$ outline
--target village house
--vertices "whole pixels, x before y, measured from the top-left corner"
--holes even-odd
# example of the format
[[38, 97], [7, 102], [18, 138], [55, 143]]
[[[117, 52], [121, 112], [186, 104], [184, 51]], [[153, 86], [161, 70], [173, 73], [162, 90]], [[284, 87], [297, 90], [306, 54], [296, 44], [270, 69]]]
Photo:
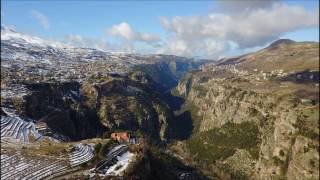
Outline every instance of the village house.
[[129, 135], [131, 134], [127, 132], [115, 132], [111, 134], [111, 139], [115, 140], [121, 143], [130, 143], [135, 144], [136, 142], [136, 138]]
[[129, 138], [129, 134], [126, 132], [116, 132], [111, 134], [111, 139], [116, 140], [119, 142], [128, 142], [130, 137]]

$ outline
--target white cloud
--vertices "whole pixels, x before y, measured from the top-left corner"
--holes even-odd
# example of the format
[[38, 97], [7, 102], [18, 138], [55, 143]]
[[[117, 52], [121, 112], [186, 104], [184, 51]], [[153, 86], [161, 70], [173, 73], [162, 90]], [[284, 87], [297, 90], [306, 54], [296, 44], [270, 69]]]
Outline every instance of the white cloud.
[[109, 46], [108, 42], [103, 39], [104, 38], [98, 39], [86, 38], [76, 34], [70, 34], [72, 35], [68, 35], [64, 40], [65, 43], [69, 45], [77, 47], [94, 48], [105, 50], [107, 50]]
[[111, 29], [110, 30], [110, 34], [114, 36], [118, 36], [123, 38], [127, 40], [133, 40], [135, 38], [135, 34], [131, 28], [129, 24], [125, 23], [121, 23], [117, 25], [113, 25]]
[[91, 39], [76, 35], [70, 35], [67, 39], [70, 44], [82, 47], [91, 47], [101, 49], [108, 51], [141, 52], [171, 54], [185, 56], [195, 56], [215, 59], [222, 56], [231, 55], [264, 46], [280, 37], [285, 33], [306, 28], [319, 26], [319, 9], [314, 9], [313, 11], [307, 10], [302, 6], [285, 4], [277, 0], [270, 0], [268, 1], [218, 1], [217, 9], [213, 12], [203, 16], [178, 16], [171, 18], [161, 17], [160, 21], [168, 36], [163, 39], [156, 35], [142, 32], [135, 31], [128, 23], [124, 22], [114, 25], [107, 29], [107, 33], [112, 36], [120, 38], [122, 41], [112, 43], [102, 38], [98, 39]]
[[91, 45], [92, 42], [88, 39], [85, 40], [82, 36], [78, 35], [70, 34], [72, 35], [68, 35], [66, 38], [66, 42], [71, 45], [78, 47], [91, 47], [92, 43]]
[[128, 41], [140, 41], [148, 43], [153, 43], [159, 41], [160, 39], [158, 36], [147, 33], [145, 33], [135, 32], [128, 23], [124, 22], [117, 25], [113, 25], [108, 31], [112, 36], [116, 36]]
[[47, 17], [43, 14], [38, 11], [34, 10], [32, 10], [31, 13], [32, 16], [38, 20], [38, 21], [44, 29], [49, 29], [50, 25]]
[[236, 14], [241, 13], [241, 14], [249, 12], [253, 10], [262, 9], [268, 9], [272, 7], [273, 3], [278, 2], [280, 2], [280, 0], [233, 0], [229, 0], [227, 1], [217, 1], [217, 7], [215, 10], [219, 12], [230, 14]]
[[207, 57], [216, 58], [222, 54], [226, 53], [226, 51], [230, 49], [230, 42], [218, 41], [210, 38], [206, 39], [201, 40], [203, 41], [197, 40], [188, 41], [190, 40], [184, 40], [180, 38], [176, 38], [174, 39], [168, 40], [163, 46], [158, 49], [157, 53], [166, 54], [175, 54], [173, 55], [196, 57], [194, 56], [203, 57]]
[[179, 55], [195, 55], [217, 57], [230, 49], [230, 43], [234, 43], [241, 49], [249, 48], [263, 45], [280, 37], [283, 33], [305, 28], [319, 26], [319, 8], [312, 11], [308, 11], [301, 6], [287, 5], [283, 3], [271, 1], [244, 1], [242, 5], [243, 9], [235, 6], [231, 7], [227, 2], [220, 7], [229, 7], [218, 13], [211, 13], [206, 16], [196, 16], [174, 17], [170, 19], [163, 17], [161, 19], [162, 25], [171, 37], [166, 40], [166, 46], [159, 50], [159, 52], [166, 53], [173, 53]]

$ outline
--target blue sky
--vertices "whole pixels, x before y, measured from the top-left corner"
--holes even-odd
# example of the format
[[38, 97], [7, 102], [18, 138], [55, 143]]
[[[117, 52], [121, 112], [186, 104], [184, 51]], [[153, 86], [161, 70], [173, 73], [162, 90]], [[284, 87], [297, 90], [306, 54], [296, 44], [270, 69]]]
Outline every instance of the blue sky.
[[[174, 1], [172, 2], [164, 1], [165, 2], [157, 1], [152, 2], [140, 1], [76, 1], [72, 0], [63, 2], [64, 1], [48, 1], [44, 2], [40, 1], [12, 1], [6, 0], [2, 2], [2, 10], [4, 13], [3, 24], [11, 24], [15, 26], [17, 30], [21, 31], [34, 33], [40, 36], [58, 37], [74, 33], [75, 32], [84, 36], [97, 38], [101, 36], [106, 28], [122, 22], [127, 22], [138, 31], [143, 31], [160, 34], [160, 35], [164, 36], [164, 32], [159, 21], [159, 17], [164, 16], [168, 17], [179, 16], [197, 15], [206, 14], [214, 4], [208, 1], [202, 1], [198, 2], [192, 1]], [[52, 27], [48, 30], [43, 29], [39, 23], [31, 16], [30, 11], [33, 10], [37, 10], [47, 16]]]
[[[271, 36], [257, 35], [252, 43], [244, 42], [238, 39], [246, 39], [237, 33], [231, 32], [225, 36], [235, 36], [234, 39], [225, 37], [222, 32], [212, 33], [206, 33], [200, 32], [202, 27], [206, 28], [211, 24], [210, 28], [215, 29], [216, 23], [210, 20], [210, 14], [216, 14], [220, 13], [235, 18], [232, 14], [234, 12], [225, 12], [219, 1], [185, 1], [181, 0], [177, 1], [154, 1], [150, 2], [144, 1], [78, 1], [74, 0], [64, 1], [44, 1], [36, 0], [32, 1], [22, 0], [11, 1], [7, 0], [1, 0], [1, 23], [8, 26], [13, 26], [18, 31], [34, 35], [45, 38], [58, 39], [66, 39], [71, 35], [76, 35], [77, 41], [87, 41], [91, 39], [90, 43], [97, 40], [104, 40], [100, 43], [106, 43], [111, 50], [115, 50], [114, 44], [118, 44], [118, 46], [130, 46], [138, 52], [151, 53], [161, 52], [165, 53], [191, 56], [187, 52], [194, 53], [195, 56], [209, 56], [214, 57], [221, 56], [234, 55], [252, 49], [265, 46], [267, 43], [278, 38], [288, 38], [299, 41], [318, 41], [319, 37], [319, 26], [314, 24], [315, 20], [309, 23], [288, 24], [288, 27], [282, 27], [279, 29], [271, 28], [270, 32]], [[305, 14], [314, 11], [320, 2], [311, 0], [305, 1], [291, 0], [293, 1], [281, 1], [285, 8], [279, 8], [272, 11], [268, 5], [262, 4], [257, 5], [249, 2], [247, 6], [264, 9], [276, 14], [283, 11], [288, 14], [296, 15], [298, 19]], [[197, 22], [192, 24], [188, 23], [188, 18], [192, 19], [194, 16]], [[166, 27], [161, 17], [170, 23]], [[236, 44], [236, 48], [229, 48], [232, 43]], [[302, 13], [295, 7], [301, 7], [304, 12]], [[226, 31], [228, 31], [226, 24], [217, 24], [222, 27], [226, 26]], [[190, 40], [189, 36], [194, 34], [195, 39]], [[155, 38], [146, 38], [147, 35], [151, 35]], [[227, 6], [234, 6], [231, 0], [231, 5], [227, 3]], [[188, 32], [188, 28], [192, 29], [192, 33]], [[252, 31], [260, 31], [254, 27]], [[206, 46], [202, 46], [202, 42], [206, 42]], [[123, 34], [129, 31], [129, 36]], [[254, 13], [254, 9], [247, 14]], [[216, 36], [221, 36], [221, 38], [215, 39]], [[113, 28], [113, 33], [108, 32]], [[289, 17], [283, 17], [285, 21]], [[239, 13], [243, 12], [236, 8]], [[208, 49], [205, 52], [201, 49]], [[162, 51], [158, 51], [159, 46]], [[272, 14], [267, 17], [273, 17]], [[121, 23], [125, 23], [118, 27]], [[270, 26], [265, 26], [269, 29]], [[182, 18], [175, 18], [177, 16]]]

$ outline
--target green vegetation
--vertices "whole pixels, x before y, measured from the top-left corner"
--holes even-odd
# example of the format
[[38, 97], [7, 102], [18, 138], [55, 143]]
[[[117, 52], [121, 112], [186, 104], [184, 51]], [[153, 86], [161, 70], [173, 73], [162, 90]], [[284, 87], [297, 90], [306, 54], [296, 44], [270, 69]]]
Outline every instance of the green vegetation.
[[22, 99], [18, 97], [14, 97], [11, 99], [14, 107], [19, 113], [23, 112], [24, 108], [24, 103]]
[[110, 148], [111, 147], [115, 144], [117, 143], [117, 142], [113, 140], [110, 140], [104, 143], [99, 143], [94, 146], [94, 156], [93, 160], [95, 160], [95, 161], [103, 159]]
[[94, 83], [98, 82], [98, 83], [106, 81], [110, 79], [110, 78], [101, 74], [98, 74], [94, 75], [96, 74], [91, 74], [88, 78], [88, 82], [90, 83]]
[[285, 154], [283, 150], [280, 150], [279, 154], [281, 154], [279, 155], [283, 157]]
[[24, 153], [27, 155], [33, 155], [37, 156], [41, 155], [48, 156], [59, 156], [62, 154], [66, 154], [68, 153], [66, 149], [68, 148], [69, 144], [67, 143], [50, 143], [46, 142], [39, 145], [41, 146], [38, 147], [26, 147], [22, 149], [22, 153]]
[[203, 78], [202, 76], [198, 82], [200, 83], [204, 83], [208, 82], [210, 78], [206, 76], [203, 76]]
[[312, 159], [309, 160], [311, 166], [314, 168], [316, 167], [316, 162]]
[[85, 104], [89, 107], [94, 108], [96, 105], [96, 100], [97, 102], [96, 96], [96, 92], [93, 87], [88, 84], [82, 86], [82, 92], [85, 97]]
[[[289, 159], [286, 158], [285, 160], [280, 159], [278, 156], [273, 156], [272, 158], [275, 165], [280, 167], [280, 172], [279, 177], [283, 178], [287, 173], [287, 171], [289, 164]], [[281, 156], [281, 152], [280, 150], [280, 154]], [[290, 154], [289, 156], [291, 156]]]
[[102, 145], [103, 144], [99, 143], [95, 145], [94, 148], [94, 154], [98, 154], [100, 152]]
[[104, 121], [108, 121], [108, 113], [110, 110], [107, 105], [102, 105], [100, 108], [99, 112], [98, 110], [98, 115], [99, 119]]
[[250, 178], [243, 172], [235, 170], [231, 167], [230, 166], [229, 164], [223, 164], [221, 168], [226, 172], [228, 172], [229, 175], [230, 173], [231, 179], [236, 180], [247, 180]]
[[[181, 161], [180, 161], [176, 158], [164, 152], [161, 148], [154, 146], [150, 146], [148, 150], [147, 151], [147, 155], [150, 160], [150, 166], [152, 167], [151, 171], [152, 177], [158, 177], [155, 179], [177, 179], [178, 172], [185, 171], [191, 172], [193, 168], [185, 166]], [[198, 178], [202, 177], [200, 176], [202, 175], [198, 174]]]
[[197, 86], [192, 87], [194, 88], [194, 90], [198, 92], [199, 97], [203, 97], [206, 96], [207, 90], [202, 86], [199, 85]]
[[195, 159], [199, 161], [204, 162], [207, 164], [213, 163], [217, 160], [226, 158], [233, 155], [236, 149], [247, 149], [253, 158], [258, 159], [259, 147], [258, 149], [260, 143], [258, 127], [254, 124], [249, 122], [244, 122], [240, 124], [227, 123], [220, 128], [216, 128], [205, 132], [201, 132], [192, 136], [187, 142], [187, 146], [191, 153], [195, 155]]
[[102, 133], [101, 138], [106, 139], [110, 138], [111, 134], [111, 132], [110, 131], [106, 131]]
[[285, 161], [281, 160], [279, 157], [275, 156], [272, 157], [273, 160], [276, 165], [280, 166], [284, 165]]
[[193, 130], [193, 134], [197, 133], [199, 130], [201, 122], [203, 117], [198, 115], [199, 107], [195, 105], [192, 103], [188, 103], [184, 109], [185, 111], [189, 111], [190, 112], [193, 125], [194, 129]]
[[77, 112], [80, 112], [81, 110], [81, 104], [79, 103], [74, 103], [70, 105], [70, 108]]
[[133, 150], [133, 152], [136, 152], [136, 159], [134, 162], [130, 163], [128, 167], [125, 171], [125, 175], [126, 179], [149, 179], [158, 180], [167, 179], [169, 180], [174, 179], [178, 179], [179, 175], [183, 172], [187, 173], [193, 177], [189, 179], [204, 179], [202, 180], [208, 179], [205, 177], [195, 169], [184, 164], [180, 160], [173, 156], [169, 153], [167, 153], [163, 146], [153, 145], [152, 141], [147, 143], [142, 145], [143, 146], [135, 147], [139, 149]]
[[135, 118], [139, 123], [140, 124], [141, 124], [146, 115], [146, 114], [143, 110], [143, 106], [142, 108], [141, 104], [136, 104], [138, 105], [134, 108], [135, 110], [134, 112], [133, 110], [135, 117]]
[[319, 140], [319, 127], [318, 123], [319, 117], [319, 109], [318, 111], [319, 106], [314, 107], [316, 108], [307, 108], [303, 109], [303, 111], [300, 115], [300, 117], [297, 122], [296, 126], [299, 130], [299, 134], [303, 136], [307, 137], [314, 140]]

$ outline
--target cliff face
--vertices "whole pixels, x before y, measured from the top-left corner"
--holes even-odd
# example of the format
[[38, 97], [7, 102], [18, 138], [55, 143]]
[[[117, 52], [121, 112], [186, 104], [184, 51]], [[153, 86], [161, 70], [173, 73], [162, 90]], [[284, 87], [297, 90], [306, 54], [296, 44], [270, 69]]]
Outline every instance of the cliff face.
[[201, 64], [204, 64], [204, 62], [187, 61], [177, 60], [174, 61], [169, 59], [169, 60], [164, 61], [154, 64], [147, 64], [140, 66], [137, 67], [137, 69], [142, 71], [149, 75], [153, 80], [165, 89], [168, 90], [176, 86], [181, 78], [188, 72], [198, 68]]
[[78, 140], [86, 138], [92, 138], [106, 130], [98, 120], [97, 122], [97, 116], [95, 111], [93, 108], [82, 103], [84, 98], [80, 91], [81, 84], [76, 82], [73, 83], [29, 83], [25, 85], [29, 93], [20, 99], [18, 98], [11, 99], [13, 103], [13, 107], [23, 118], [27, 119], [29, 118], [36, 121], [36, 123], [45, 123], [50, 130], [54, 133], [55, 132], [63, 135], [72, 140]]
[[84, 83], [81, 90], [86, 97], [85, 103], [92, 107], [95, 107], [100, 122], [110, 130], [125, 130], [140, 131], [157, 139], [165, 140], [168, 129], [168, 122], [172, 117], [171, 111], [165, 101], [164, 101], [159, 87], [155, 83], [151, 78], [144, 73], [139, 71], [135, 71], [127, 76], [109, 79], [104, 79], [99, 83]]
[[172, 112], [168, 104], [168, 90], [172, 87], [176, 85], [180, 78], [188, 71], [198, 67], [202, 63], [191, 61], [182, 57], [170, 56], [159, 56], [160, 59], [156, 60], [151, 58], [149, 63], [136, 65], [126, 72], [118, 74], [114, 73], [107, 74], [103, 73], [93, 73], [81, 81], [62, 82], [64, 79], [59, 79], [47, 81], [41, 81], [27, 80], [7, 84], [7, 94], [19, 94], [19, 96], [1, 97], [5, 100], [1, 102], [3, 105], [14, 109], [25, 118], [29, 118], [39, 122], [45, 122], [51, 131], [60, 133], [74, 140], [96, 137], [117, 130], [124, 130], [139, 131], [157, 140], [166, 140], [168, 135], [173, 132], [169, 127], [170, 122], [173, 118]]
[[26, 118], [30, 118], [40, 122], [45, 122], [52, 131], [62, 134], [74, 140], [96, 137], [110, 131], [121, 130], [139, 131], [155, 139], [161, 140], [165, 140], [168, 133], [168, 122], [172, 117], [172, 113], [164, 100], [160, 87], [148, 76], [144, 73], [139, 71], [135, 71], [127, 75], [119, 76], [94, 77], [82, 83], [43, 83], [27, 84], [26, 86], [30, 93], [21, 99], [14, 99], [13, 104], [15, 109]]
[[[243, 76], [226, 69], [217, 69], [209, 71], [205, 70], [192, 73], [185, 77], [178, 85], [175, 90], [176, 94], [183, 96], [186, 100], [183, 110], [192, 112], [194, 128], [192, 137], [186, 141], [186, 149], [194, 155], [194, 159], [209, 169], [211, 165], [236, 177], [259, 179], [267, 179], [271, 177], [278, 179], [316, 179], [319, 175], [319, 167], [318, 138], [319, 134], [318, 119], [319, 98], [311, 93], [318, 90], [313, 84], [300, 84], [269, 81], [258, 81], [253, 76]], [[304, 91], [310, 93], [296, 93]]]
[[[201, 117], [201, 122], [199, 122], [199, 131], [207, 131], [216, 127], [218, 128], [222, 126], [228, 122], [240, 124], [242, 122], [248, 121], [253, 122], [258, 122], [259, 119], [263, 119], [266, 115], [267, 110], [273, 107], [273, 98], [262, 94], [260, 95], [252, 91], [239, 88], [222, 82], [211, 80], [205, 83], [199, 83], [199, 79], [194, 78], [187, 80], [186, 84], [182, 83], [178, 85], [177, 89], [180, 94], [186, 94], [186, 99], [198, 108], [197, 116]], [[187, 86], [190, 86], [188, 90]]]

